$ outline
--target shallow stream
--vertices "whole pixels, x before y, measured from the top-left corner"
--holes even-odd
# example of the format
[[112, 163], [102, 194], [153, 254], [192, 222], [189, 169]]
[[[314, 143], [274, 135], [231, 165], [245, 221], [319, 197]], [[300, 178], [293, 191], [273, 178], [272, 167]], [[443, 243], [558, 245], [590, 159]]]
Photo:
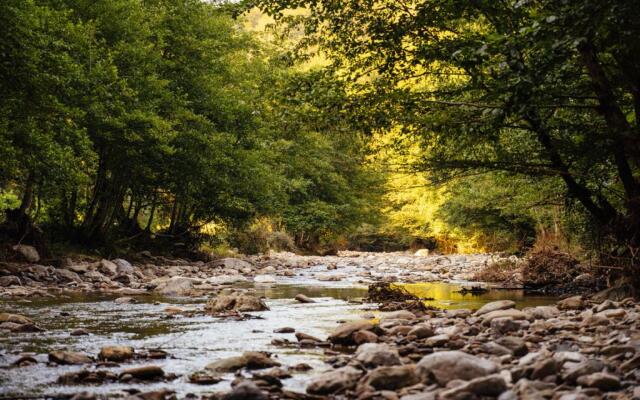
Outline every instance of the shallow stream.
[[[175, 391], [180, 399], [189, 393], [202, 394], [228, 389], [232, 376], [217, 385], [205, 386], [188, 383], [188, 376], [213, 361], [251, 350], [270, 351], [285, 367], [305, 362], [314, 368], [307, 373], [301, 373], [283, 381], [286, 388], [297, 391], [303, 391], [310, 377], [327, 369], [322, 349], [287, 349], [270, 345], [273, 338], [281, 338], [296, 341], [293, 334], [275, 334], [274, 329], [288, 327], [324, 339], [342, 321], [357, 319], [372, 305], [362, 304], [358, 301], [366, 296], [366, 286], [347, 279], [337, 282], [322, 282], [307, 277], [279, 279], [277, 283], [270, 285], [256, 285], [255, 290], [265, 297], [270, 311], [250, 313], [261, 318], [240, 321], [204, 316], [169, 316], [164, 310], [169, 306], [177, 306], [183, 309], [200, 309], [207, 298], [166, 298], [142, 295], [135, 304], [120, 304], [113, 302], [113, 297], [87, 296], [0, 302], [0, 311], [22, 314], [31, 318], [46, 331], [38, 333], [8, 333], [0, 337], [0, 398], [26, 396], [41, 396], [88, 391], [94, 393], [110, 393], [133, 387], [145, 391], [168, 389]], [[62, 386], [55, 384], [57, 377], [67, 372], [79, 370], [84, 366], [47, 366], [47, 354], [54, 350], [74, 350], [95, 356], [103, 345], [130, 345], [137, 350], [159, 348], [169, 353], [168, 359], [133, 362], [142, 365], [153, 364], [161, 366], [165, 372], [180, 375], [175, 381], [140, 385], [115, 383], [98, 386]], [[477, 308], [485, 303], [500, 299], [514, 299], [519, 307], [549, 304], [555, 299], [542, 297], [525, 297], [521, 291], [490, 291], [482, 295], [460, 294], [461, 284], [439, 282], [404, 285], [406, 289], [420, 296], [434, 298], [428, 304], [443, 308]], [[24, 367], [9, 367], [12, 363], [26, 353], [33, 355], [40, 363]], [[300, 292], [315, 299], [316, 303], [302, 304], [292, 299]], [[70, 331], [82, 327], [92, 333], [87, 336], [71, 336]], [[134, 366], [129, 363], [112, 369], [116, 372]]]

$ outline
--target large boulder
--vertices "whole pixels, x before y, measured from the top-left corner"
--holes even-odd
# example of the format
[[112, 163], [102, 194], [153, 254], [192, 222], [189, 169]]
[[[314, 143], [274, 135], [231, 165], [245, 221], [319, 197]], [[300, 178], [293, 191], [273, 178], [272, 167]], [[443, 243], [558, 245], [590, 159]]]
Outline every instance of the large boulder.
[[312, 379], [306, 390], [308, 394], [317, 395], [328, 395], [355, 387], [359, 378], [364, 374], [361, 371], [350, 366], [347, 366], [324, 373]]
[[389, 366], [402, 364], [397, 350], [391, 348], [385, 343], [366, 343], [359, 346], [355, 354], [355, 358], [367, 367]]
[[257, 311], [264, 311], [269, 309], [262, 299], [255, 295], [244, 292], [236, 292], [229, 294], [222, 294], [208, 300], [207, 304], [205, 306], [205, 311], [210, 314], [219, 314], [232, 311], [244, 312]]
[[344, 323], [336, 328], [333, 332], [329, 337], [328, 340], [333, 343], [338, 344], [351, 345], [355, 343], [353, 337], [356, 332], [363, 330], [368, 331], [373, 329], [374, 325], [370, 321], [364, 320], [359, 320], [361, 321], [356, 321]]
[[434, 381], [443, 386], [454, 379], [469, 380], [489, 375], [497, 372], [498, 366], [492, 361], [474, 356], [460, 351], [444, 351], [428, 355], [424, 357], [418, 362], [416, 371], [421, 380], [426, 383]]

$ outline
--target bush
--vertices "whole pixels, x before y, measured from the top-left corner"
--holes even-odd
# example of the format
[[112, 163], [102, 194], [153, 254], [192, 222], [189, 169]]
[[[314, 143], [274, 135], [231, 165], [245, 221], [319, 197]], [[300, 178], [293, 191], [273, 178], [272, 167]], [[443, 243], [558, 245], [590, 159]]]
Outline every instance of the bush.
[[578, 260], [570, 254], [556, 250], [544, 249], [530, 253], [524, 266], [522, 271], [523, 277], [523, 283], [528, 286], [541, 286], [566, 283], [572, 282], [576, 276], [588, 271], [580, 265]]

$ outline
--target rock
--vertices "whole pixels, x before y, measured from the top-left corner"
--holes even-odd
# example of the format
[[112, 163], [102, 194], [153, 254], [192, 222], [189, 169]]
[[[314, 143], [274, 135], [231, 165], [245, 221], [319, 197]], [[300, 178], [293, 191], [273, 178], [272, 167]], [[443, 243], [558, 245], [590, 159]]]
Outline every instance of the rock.
[[239, 270], [246, 268], [252, 269], [252, 265], [249, 263], [243, 260], [235, 258], [224, 258], [222, 259], [216, 260], [209, 263], [208, 265], [221, 268], [227, 268]]
[[202, 385], [211, 385], [216, 384], [222, 381], [224, 379], [220, 375], [214, 372], [210, 371], [199, 371], [190, 375], [189, 378], [190, 383]]
[[241, 356], [231, 357], [208, 364], [205, 368], [208, 370], [219, 372], [233, 372], [243, 368], [252, 369], [262, 369], [280, 366], [280, 363], [270, 358], [267, 354], [260, 352], [244, 352]]
[[498, 310], [489, 312], [483, 315], [483, 324], [489, 326], [492, 320], [498, 318], [510, 318], [513, 320], [522, 320], [526, 319], [527, 315], [523, 312], [519, 310], [515, 309], [508, 309], [504, 310]]
[[231, 311], [245, 312], [254, 311], [264, 311], [269, 309], [263, 301], [258, 297], [252, 294], [235, 292], [227, 295], [220, 295], [210, 299], [205, 306], [205, 311], [210, 314], [218, 314]]
[[378, 337], [375, 333], [370, 331], [361, 330], [356, 332], [353, 335], [353, 340], [356, 345], [359, 345], [365, 343], [374, 343], [378, 341]]
[[320, 339], [305, 333], [299, 332], [298, 331], [295, 335], [296, 339], [300, 342], [305, 341], [316, 342], [322, 342], [322, 340]]
[[80, 336], [89, 335], [90, 333], [86, 329], [82, 328], [78, 328], [70, 332], [70, 335], [73, 336]]
[[189, 277], [180, 276], [174, 276], [166, 280], [155, 287], [154, 291], [162, 295], [167, 296], [188, 296], [193, 289], [194, 284], [200, 281]]
[[267, 400], [268, 396], [254, 383], [250, 381], [244, 381], [235, 386], [232, 391], [223, 396], [221, 400]]
[[585, 308], [585, 303], [581, 296], [573, 296], [562, 300], [557, 303], [557, 308], [560, 310], [577, 310]]
[[601, 372], [604, 368], [604, 363], [599, 360], [586, 360], [570, 367], [563, 375], [563, 380], [564, 380], [572, 384], [575, 384], [578, 378], [582, 376], [592, 374], [597, 372]]
[[314, 395], [327, 395], [355, 387], [358, 380], [362, 375], [362, 372], [350, 366], [347, 366], [324, 373], [312, 379], [306, 389], [307, 393]]
[[120, 362], [128, 360], [132, 358], [134, 354], [134, 349], [129, 346], [105, 346], [99, 351], [98, 358], [102, 360], [117, 362]]
[[247, 278], [241, 275], [237, 274], [233, 275], [221, 275], [207, 278], [204, 282], [217, 285], [223, 285], [230, 284], [247, 281]]
[[465, 397], [464, 394], [471, 394], [480, 397], [496, 397], [498, 396], [507, 390], [507, 384], [504, 378], [498, 374], [476, 378], [462, 384], [451, 389], [441, 392], [439, 398], [442, 399], [455, 399], [468, 398], [468, 396]]
[[84, 364], [92, 362], [92, 359], [88, 356], [82, 353], [77, 352], [65, 351], [54, 351], [50, 353], [49, 352], [48, 357], [49, 361], [57, 364], [64, 365]]
[[339, 344], [350, 345], [355, 343], [353, 337], [356, 332], [362, 330], [368, 331], [372, 330], [374, 326], [371, 322], [364, 320], [348, 322], [337, 327], [334, 331], [329, 337], [328, 340], [333, 343]]
[[491, 302], [484, 305], [474, 313], [478, 316], [486, 314], [494, 311], [510, 309], [515, 308], [515, 302], [511, 300], [501, 300], [497, 301]]
[[254, 278], [254, 282], [257, 283], [275, 283], [276, 281], [276, 277], [272, 275], [256, 275]]
[[424, 357], [418, 362], [416, 372], [423, 382], [428, 383], [434, 380], [443, 387], [450, 381], [456, 379], [469, 380], [489, 375], [495, 373], [499, 367], [490, 360], [480, 358], [460, 351], [444, 351], [428, 355]]
[[35, 263], [40, 260], [40, 256], [36, 248], [32, 246], [19, 244], [12, 247], [13, 250], [21, 255], [24, 260], [31, 263]]
[[399, 320], [397, 319], [406, 320], [412, 320], [416, 319], [416, 315], [409, 311], [403, 310], [398, 310], [400, 311], [391, 312], [384, 315], [384, 316], [380, 319], [384, 321], [393, 320]]
[[640, 368], [640, 355], [638, 355], [634, 357], [625, 362], [620, 365], [620, 370], [624, 372], [626, 372], [631, 371], [635, 369]]
[[281, 328], [278, 328], [273, 331], [275, 333], [285, 334], [290, 333], [295, 333], [296, 331], [294, 328], [290, 327], [285, 327]]
[[129, 375], [135, 379], [142, 380], [157, 380], [163, 378], [165, 374], [163, 370], [159, 366], [151, 365], [146, 366], [128, 369], [124, 370], [119, 376]]
[[414, 336], [419, 339], [430, 337], [434, 335], [434, 331], [432, 327], [428, 324], [420, 324], [413, 326], [411, 330], [408, 333], [409, 336]]
[[505, 336], [496, 340], [496, 343], [510, 350], [513, 355], [517, 357], [521, 357], [527, 354], [529, 350], [524, 340], [518, 337], [510, 336]]
[[399, 365], [397, 366], [386, 366], [377, 368], [366, 375], [364, 383], [372, 387], [377, 390], [396, 390], [401, 388], [419, 383], [419, 379], [416, 374], [414, 365]]
[[7, 322], [12, 322], [18, 324], [33, 324], [33, 322], [28, 318], [22, 315], [16, 314], [4, 313], [0, 313], [0, 323]]
[[118, 258], [119, 259], [114, 259], [113, 262], [117, 267], [116, 272], [118, 274], [124, 274], [126, 275], [133, 274], [135, 270], [133, 266], [126, 260]]
[[556, 359], [552, 358], [547, 358], [549, 359], [544, 359], [537, 362], [533, 365], [533, 369], [531, 373], [531, 379], [537, 380], [541, 380], [547, 376], [556, 374], [560, 370], [560, 366]]
[[111, 280], [107, 277], [101, 273], [97, 271], [89, 271], [82, 276], [87, 280], [91, 282], [110, 282]]
[[432, 336], [427, 338], [424, 342], [425, 345], [431, 347], [442, 347], [446, 345], [449, 341], [451, 337], [447, 334], [440, 334], [438, 335]]
[[70, 270], [66, 269], [56, 269], [55, 272], [56, 276], [63, 282], [82, 282], [82, 280], [78, 274]]
[[302, 303], [314, 303], [316, 302], [312, 299], [303, 294], [297, 294], [294, 299], [299, 302]]
[[394, 365], [400, 365], [401, 363], [397, 350], [393, 349], [393, 351], [386, 343], [365, 343], [358, 347], [355, 354], [355, 358], [367, 367], [389, 366]]
[[611, 374], [601, 372], [597, 372], [589, 375], [585, 375], [578, 378], [577, 383], [582, 386], [596, 388], [604, 392], [617, 390], [621, 387], [621, 383], [619, 378]]
[[546, 320], [557, 317], [560, 312], [558, 308], [554, 306], [539, 306], [526, 310], [531, 314], [534, 319], [541, 319]]
[[101, 273], [107, 276], [115, 276], [117, 273], [118, 267], [114, 262], [104, 259], [103, 259], [99, 262], [97, 270]]
[[7, 275], [9, 276], [1, 276], [0, 279], [0, 287], [18, 286], [22, 286], [22, 283], [20, 279], [16, 276], [12, 275]]

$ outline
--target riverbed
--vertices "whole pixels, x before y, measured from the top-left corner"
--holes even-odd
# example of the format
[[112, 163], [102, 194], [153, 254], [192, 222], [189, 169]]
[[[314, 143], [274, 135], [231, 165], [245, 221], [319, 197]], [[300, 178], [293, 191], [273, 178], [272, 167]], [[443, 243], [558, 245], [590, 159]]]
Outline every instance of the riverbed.
[[[272, 340], [279, 338], [296, 342], [295, 335], [274, 333], [276, 329], [287, 327], [324, 339], [340, 322], [361, 319], [365, 313], [380, 316], [373, 306], [362, 301], [367, 293], [367, 287], [357, 279], [342, 279], [338, 281], [319, 281], [313, 275], [324, 267], [318, 266], [315, 271], [293, 277], [280, 277], [272, 284], [242, 284], [242, 288], [251, 287], [263, 297], [271, 310], [251, 313], [254, 318], [241, 320], [218, 318], [197, 313], [193, 315], [171, 315], [166, 312], [167, 307], [178, 307], [184, 310], [201, 310], [208, 297], [164, 297], [156, 295], [137, 296], [135, 304], [121, 304], [114, 302], [114, 296], [79, 295], [42, 299], [5, 300], [1, 304], [2, 310], [27, 316], [45, 331], [34, 333], [6, 333], [0, 339], [0, 393], [3, 397], [38, 396], [53, 396], [87, 391], [98, 394], [116, 393], [132, 388], [147, 391], [170, 389], [180, 398], [193, 394], [200, 395], [227, 390], [234, 377], [231, 373], [224, 376], [225, 380], [215, 385], [197, 385], [189, 382], [188, 376], [211, 362], [252, 350], [270, 352], [284, 367], [307, 363], [312, 369], [283, 380], [284, 387], [290, 390], [303, 392], [310, 378], [330, 368], [323, 361], [327, 356], [322, 348], [285, 348], [272, 345]], [[144, 384], [111, 383], [98, 386], [62, 386], [55, 383], [58, 376], [68, 372], [80, 370], [83, 366], [52, 366], [47, 363], [47, 353], [56, 350], [72, 350], [95, 356], [103, 345], [129, 345], [138, 351], [160, 349], [167, 352], [170, 357], [151, 361], [168, 373], [178, 375], [176, 379], [168, 382]], [[431, 298], [427, 304], [446, 309], [466, 308], [476, 309], [488, 302], [504, 299], [513, 299], [519, 307], [543, 305], [555, 302], [554, 298], [525, 296], [521, 290], [492, 290], [480, 295], [459, 293], [461, 288], [473, 286], [466, 282], [421, 282], [405, 285], [405, 289], [424, 298]], [[25, 355], [32, 355], [39, 363], [22, 367], [11, 367], [12, 362]], [[107, 369], [118, 372], [125, 368], [150, 364], [149, 359]], [[301, 293], [313, 298], [314, 303], [302, 304], [292, 298]], [[69, 332], [82, 327], [91, 333], [87, 336], [72, 336]]]

